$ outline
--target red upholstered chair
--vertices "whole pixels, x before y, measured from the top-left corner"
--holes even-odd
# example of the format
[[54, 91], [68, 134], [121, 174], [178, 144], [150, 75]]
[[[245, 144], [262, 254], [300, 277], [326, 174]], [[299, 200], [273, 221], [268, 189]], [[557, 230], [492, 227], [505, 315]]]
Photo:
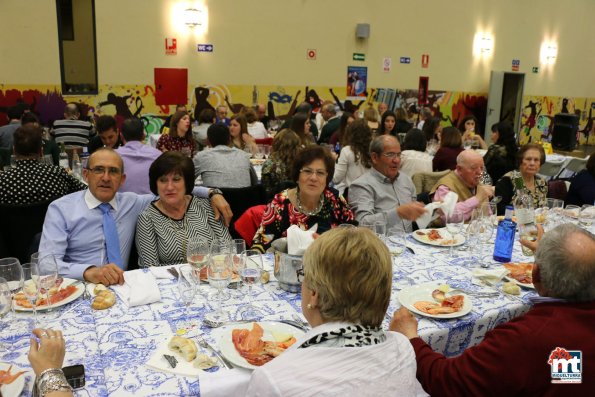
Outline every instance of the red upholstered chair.
[[266, 145], [271, 146], [273, 142], [273, 138], [265, 138], [261, 139], [255, 139], [255, 143], [258, 145]]
[[250, 247], [255, 234], [257, 230], [260, 225], [266, 205], [258, 205], [252, 207], [248, 209], [238, 218], [234, 224], [235, 231], [245, 240], [247, 247]]

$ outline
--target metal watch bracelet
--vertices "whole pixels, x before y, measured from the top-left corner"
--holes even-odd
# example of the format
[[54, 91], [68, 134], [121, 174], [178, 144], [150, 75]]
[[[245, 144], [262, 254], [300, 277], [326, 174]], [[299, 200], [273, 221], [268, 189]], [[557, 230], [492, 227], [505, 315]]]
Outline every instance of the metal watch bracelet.
[[44, 397], [51, 392], [55, 392], [59, 391], [64, 392], [73, 391], [72, 387], [69, 385], [63, 372], [61, 369], [47, 369], [42, 372], [38, 378], [37, 382], [37, 386], [40, 396]]

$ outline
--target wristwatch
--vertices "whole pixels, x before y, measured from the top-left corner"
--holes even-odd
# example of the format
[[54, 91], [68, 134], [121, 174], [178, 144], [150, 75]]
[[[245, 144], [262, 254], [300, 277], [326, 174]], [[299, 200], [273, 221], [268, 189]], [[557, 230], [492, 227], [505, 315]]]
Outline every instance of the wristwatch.
[[216, 188], [213, 188], [209, 190], [208, 197], [210, 199], [215, 195], [223, 195], [223, 193], [220, 189]]

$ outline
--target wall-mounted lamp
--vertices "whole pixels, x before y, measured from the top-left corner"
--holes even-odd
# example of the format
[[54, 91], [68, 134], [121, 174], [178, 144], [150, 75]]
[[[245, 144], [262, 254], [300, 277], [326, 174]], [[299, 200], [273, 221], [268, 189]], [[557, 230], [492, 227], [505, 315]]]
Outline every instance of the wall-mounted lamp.
[[493, 42], [491, 38], [487, 37], [482, 37], [480, 43], [480, 49], [481, 53], [488, 53], [492, 51], [493, 49]]
[[489, 33], [480, 31], [475, 34], [473, 42], [473, 54], [476, 59], [486, 59], [491, 57], [493, 53], [494, 47], [494, 40], [493, 36]]
[[189, 8], [184, 10], [184, 20], [186, 25], [190, 27], [193, 27], [201, 25], [201, 11], [197, 9], [193, 8]]
[[542, 63], [547, 64], [554, 64], [556, 60], [557, 56], [558, 50], [557, 44], [553, 42], [543, 42], [541, 46], [540, 55], [540, 59]]

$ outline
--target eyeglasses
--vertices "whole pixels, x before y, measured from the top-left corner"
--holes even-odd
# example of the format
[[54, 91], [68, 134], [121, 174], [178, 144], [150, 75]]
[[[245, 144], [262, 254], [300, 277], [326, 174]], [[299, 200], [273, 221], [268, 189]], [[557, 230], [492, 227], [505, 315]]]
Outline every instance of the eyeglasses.
[[313, 170], [308, 168], [300, 169], [300, 173], [302, 173], [308, 178], [313, 176], [314, 174], [317, 178], [321, 179], [324, 178], [329, 174], [325, 171], [321, 170]]
[[296, 270], [296, 277], [298, 282], [301, 283], [303, 282], [304, 276], [304, 272], [303, 268], [300, 268]]
[[382, 157], [383, 156], [389, 159], [401, 158], [401, 153], [391, 152], [387, 152], [389, 153], [382, 153]]
[[106, 171], [108, 172], [109, 176], [117, 176], [121, 174], [121, 170], [119, 168], [115, 167], [110, 167], [96, 166], [98, 167], [88, 168], [86, 169], [95, 175], [101, 176], [99, 175], [104, 175]]

